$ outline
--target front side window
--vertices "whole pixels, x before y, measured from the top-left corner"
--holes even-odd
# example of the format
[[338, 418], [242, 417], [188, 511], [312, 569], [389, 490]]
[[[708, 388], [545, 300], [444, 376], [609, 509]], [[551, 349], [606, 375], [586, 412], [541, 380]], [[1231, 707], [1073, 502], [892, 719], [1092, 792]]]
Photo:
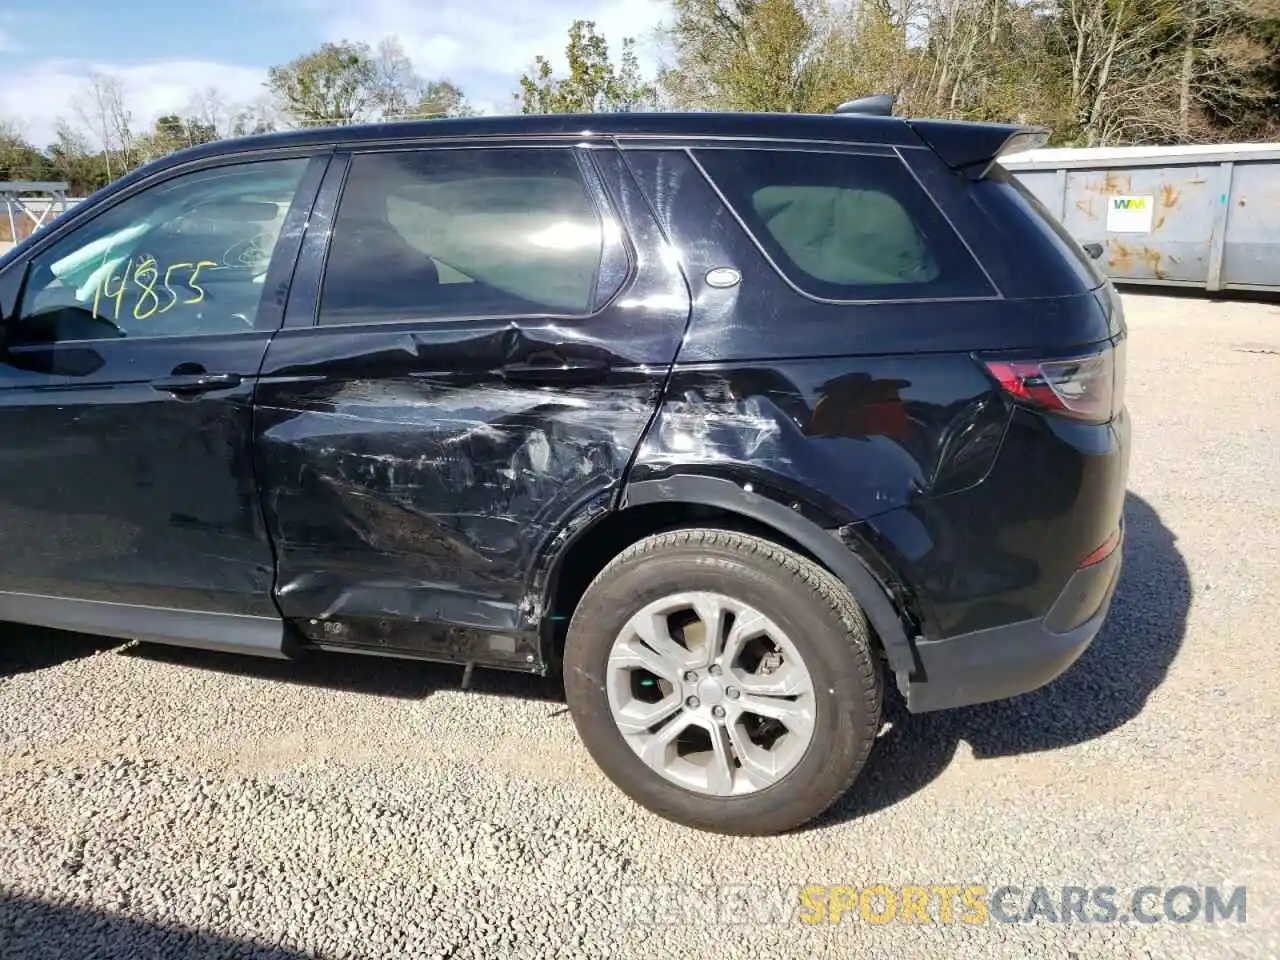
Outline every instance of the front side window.
[[990, 284], [933, 202], [897, 157], [794, 150], [711, 149], [696, 151], [696, 158], [760, 245], [792, 284], [812, 296], [835, 300], [917, 299], [992, 295]]
[[67, 235], [33, 259], [18, 313], [18, 321], [8, 333], [13, 345], [45, 344], [69, 341], [235, 333], [254, 329], [268, 268], [286, 216], [309, 160], [300, 157], [223, 166], [180, 175], [137, 193]]
[[617, 289], [601, 290], [603, 275], [614, 288], [622, 281], [618, 270], [601, 270], [602, 263], [625, 257], [616, 226], [600, 214], [572, 151], [548, 147], [403, 151], [354, 156], [336, 214], [320, 304], [319, 323], [332, 324], [531, 314], [581, 315], [590, 313]]

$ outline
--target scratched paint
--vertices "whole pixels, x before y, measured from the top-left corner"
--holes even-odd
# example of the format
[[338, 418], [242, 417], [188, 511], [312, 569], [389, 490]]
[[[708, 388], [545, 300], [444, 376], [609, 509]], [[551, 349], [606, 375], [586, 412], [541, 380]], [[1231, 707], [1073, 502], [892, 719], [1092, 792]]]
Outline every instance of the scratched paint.
[[534, 580], [545, 573], [544, 556], [585, 515], [593, 515], [618, 497], [626, 468], [651, 418], [688, 321], [690, 300], [678, 263], [630, 180], [613, 170], [608, 195], [633, 244], [628, 273], [614, 299], [592, 318], [498, 317], [289, 330], [272, 341], [256, 400], [255, 425], [259, 480], [277, 560], [276, 597], [284, 616], [342, 645], [412, 647], [418, 654], [467, 649], [481, 662], [528, 657], [541, 613]]
[[[676, 465], [695, 472], [714, 472], [727, 466], [781, 492], [805, 486], [808, 496], [839, 506], [842, 519], [868, 517], [919, 498], [954, 493], [980, 481], [996, 453], [1009, 413], [973, 364], [957, 364], [954, 358], [844, 358], [677, 372], [655, 422], [637, 457], [637, 476], [669, 470]], [[954, 395], [947, 404], [936, 402], [945, 382]]]
[[543, 546], [578, 505], [615, 488], [657, 400], [660, 379], [553, 390], [463, 384], [442, 376], [341, 382], [294, 393], [288, 406], [272, 405], [264, 412], [275, 422], [260, 435], [270, 483], [268, 505], [279, 562], [279, 599], [286, 616], [329, 617], [362, 616], [388, 610], [415, 620], [458, 622], [497, 629], [518, 627], [521, 586]]

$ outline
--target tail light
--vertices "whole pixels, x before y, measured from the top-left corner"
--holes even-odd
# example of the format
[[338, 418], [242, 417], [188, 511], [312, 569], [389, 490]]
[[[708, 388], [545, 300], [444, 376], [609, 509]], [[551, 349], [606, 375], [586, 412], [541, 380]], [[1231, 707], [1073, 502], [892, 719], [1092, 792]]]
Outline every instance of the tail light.
[[1120, 399], [1117, 389], [1117, 366], [1115, 352], [1109, 343], [1102, 350], [1078, 356], [1042, 359], [988, 359], [981, 361], [1004, 391], [1016, 400], [1048, 412], [1075, 419], [1093, 422], [1107, 422], [1116, 414]]

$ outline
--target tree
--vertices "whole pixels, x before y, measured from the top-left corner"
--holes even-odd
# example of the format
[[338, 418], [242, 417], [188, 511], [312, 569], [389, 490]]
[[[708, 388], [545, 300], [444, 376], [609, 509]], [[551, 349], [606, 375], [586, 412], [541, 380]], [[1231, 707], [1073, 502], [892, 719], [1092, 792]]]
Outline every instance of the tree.
[[1054, 142], [1072, 144], [1159, 143], [1280, 136], [1280, 0], [672, 0], [672, 17], [664, 31], [673, 58], [660, 73], [659, 84], [670, 102], [681, 108], [826, 112], [843, 99], [873, 93], [895, 93], [900, 114], [1040, 124], [1052, 127]]
[[1210, 139], [1218, 129], [1245, 136], [1274, 136], [1280, 129], [1280, 0], [1183, 0], [1176, 39], [1182, 51], [1178, 62], [1177, 95], [1178, 137], [1184, 140]]
[[424, 119], [472, 115], [472, 111], [462, 90], [455, 84], [447, 80], [426, 80], [417, 73], [396, 38], [388, 37], [380, 44], [378, 57], [374, 60], [375, 98], [383, 118]]
[[346, 124], [380, 118], [415, 117], [425, 114], [454, 116], [471, 112], [459, 87], [447, 81], [426, 81], [416, 72], [398, 40], [390, 36], [381, 42], [376, 54], [367, 44], [345, 41], [323, 44], [319, 49], [269, 70], [267, 85], [283, 111], [301, 125]]
[[656, 87], [642, 78], [634, 46], [634, 37], [622, 40], [622, 52], [616, 68], [610, 58], [606, 38], [596, 31], [594, 21], [576, 20], [569, 29], [566, 50], [568, 76], [558, 79], [549, 60], [541, 56], [536, 57], [532, 76], [525, 74], [520, 79], [520, 91], [513, 96], [525, 114], [628, 112], [652, 107], [656, 100]]
[[414, 115], [419, 118], [472, 116], [476, 114], [462, 90], [455, 84], [447, 80], [437, 80], [424, 82], [419, 89]]
[[26, 140], [17, 126], [0, 120], [0, 181], [45, 181], [55, 178], [51, 163], [42, 153]]
[[672, 0], [674, 18], [663, 33], [675, 53], [675, 61], [660, 72], [659, 83], [672, 103], [683, 108], [799, 112], [825, 112], [860, 91], [855, 66], [860, 59], [860, 31], [870, 21], [870, 8], [855, 6], [836, 12], [822, 0]]
[[272, 95], [266, 94], [248, 103], [240, 105], [231, 116], [229, 135], [236, 137], [269, 133], [277, 130], [285, 123], [279, 104]]
[[1076, 129], [1065, 86], [1065, 59], [1052, 49], [1058, 45], [1047, 0], [922, 0], [917, 28], [928, 38], [914, 62], [908, 111], [956, 119], [1009, 121], [1050, 125], [1059, 132]]
[[223, 139], [234, 135], [238, 116], [246, 107], [230, 102], [216, 86], [209, 86], [194, 94], [190, 99], [183, 113], [189, 123], [197, 123], [204, 129], [212, 132], [210, 139]]
[[87, 76], [86, 91], [73, 100], [73, 110], [84, 128], [91, 129], [100, 143], [108, 179], [122, 175], [135, 165], [134, 148], [134, 136], [131, 128], [132, 114], [127, 108], [123, 81], [115, 75], [92, 71]]
[[319, 49], [296, 58], [287, 64], [269, 68], [267, 86], [280, 100], [284, 109], [300, 123], [306, 125], [349, 124], [365, 118], [379, 98], [379, 80], [368, 44], [345, 41], [337, 43], [325, 43]]
[[68, 183], [70, 196], [85, 196], [110, 182], [112, 177], [107, 164], [107, 155], [105, 151], [93, 151], [84, 133], [60, 118], [56, 127], [56, 139], [47, 152], [56, 178]]
[[219, 139], [218, 133], [212, 125], [192, 117], [184, 118], [174, 114], [159, 117], [151, 134], [138, 137], [136, 141], [136, 151], [140, 162], [148, 162], [178, 150], [210, 142]]

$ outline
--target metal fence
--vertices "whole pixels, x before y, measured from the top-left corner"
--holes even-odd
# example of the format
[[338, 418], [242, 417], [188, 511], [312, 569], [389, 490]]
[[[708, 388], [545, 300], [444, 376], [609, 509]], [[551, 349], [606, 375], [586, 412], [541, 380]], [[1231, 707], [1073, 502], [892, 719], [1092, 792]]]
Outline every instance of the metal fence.
[[67, 183], [57, 182], [0, 181], [0, 254], [4, 253], [16, 243], [47, 224], [78, 202], [78, 198], [67, 198]]

